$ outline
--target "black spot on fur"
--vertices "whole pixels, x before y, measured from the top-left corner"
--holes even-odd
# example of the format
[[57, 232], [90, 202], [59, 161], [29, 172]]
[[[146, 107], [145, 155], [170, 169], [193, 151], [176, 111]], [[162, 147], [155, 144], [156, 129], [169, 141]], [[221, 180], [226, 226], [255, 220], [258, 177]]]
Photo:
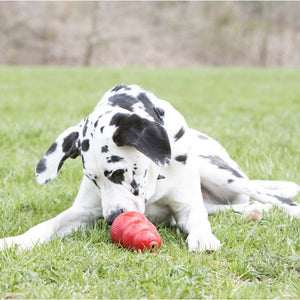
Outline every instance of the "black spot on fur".
[[204, 140], [208, 140], [209, 138], [207, 136], [200, 134], [199, 133], [198, 138]]
[[89, 179], [94, 183], [96, 187], [100, 188], [96, 180], [97, 178], [97, 176], [96, 176], [93, 178], [89, 176], [85, 175], [88, 179]]
[[[95, 128], [97, 127], [99, 119], [94, 123], [94, 126]], [[100, 118], [100, 117], [99, 117]]]
[[37, 165], [36, 169], [36, 173], [39, 174], [40, 174], [46, 171], [47, 170], [46, 163], [46, 159], [44, 158], [42, 158]]
[[266, 195], [271, 196], [277, 199], [284, 204], [286, 204], [292, 206], [297, 206], [298, 204], [291, 200], [291, 199], [275, 195], [268, 194]]
[[116, 92], [123, 88], [123, 85], [118, 85], [116, 86], [110, 90], [113, 92]]
[[210, 156], [200, 155], [198, 156], [202, 157], [206, 159], [209, 159], [211, 164], [215, 165], [220, 169], [226, 170], [232, 173], [235, 177], [242, 178], [244, 177], [236, 170], [228, 165], [221, 157], [217, 156], [209, 155]]
[[96, 187], [100, 188], [96, 180], [94, 179], [92, 179], [92, 181], [95, 185]]
[[109, 99], [109, 103], [113, 106], [117, 106], [127, 110], [131, 112], [133, 111], [133, 105], [137, 103], [138, 102], [136, 98], [133, 97], [126, 94], [117, 94], [115, 95], [110, 97]]
[[227, 181], [229, 184], [235, 181], [232, 179], [228, 179]]
[[162, 116], [160, 113], [164, 112], [162, 109], [155, 107], [153, 103], [150, 100], [145, 93], [142, 93], [138, 95], [137, 98], [141, 103], [142, 101], [145, 110], [156, 122], [163, 123]]
[[73, 132], [66, 137], [65, 138], [62, 145], [62, 149], [64, 153], [67, 153], [71, 151], [74, 145], [76, 140], [78, 139], [79, 135], [79, 133], [77, 132]]
[[113, 106], [117, 106], [122, 108], [131, 112], [133, 112], [134, 108], [133, 107], [134, 105], [140, 102], [143, 104], [145, 112], [147, 112], [149, 116], [150, 116], [157, 122], [161, 123], [163, 122], [162, 117], [164, 115], [164, 111], [160, 108], [156, 108], [154, 105], [146, 95], [145, 93], [140, 93], [136, 98], [132, 96], [125, 94], [118, 94], [114, 95], [109, 98], [109, 103]]
[[112, 174], [109, 178], [111, 181], [117, 184], [122, 184], [122, 182], [123, 182], [125, 178], [124, 177], [124, 172], [126, 172], [122, 169], [119, 169], [112, 173]]
[[187, 156], [188, 155], [179, 155], [175, 157], [175, 160], [184, 164], [186, 164]]
[[69, 157], [73, 159], [80, 155], [80, 151], [78, 147], [77, 146], [77, 140], [79, 136], [79, 133], [77, 132], [73, 132], [66, 137], [65, 138], [62, 145], [62, 149], [65, 154], [62, 158], [58, 166], [57, 171], [58, 172], [61, 168], [67, 158], [69, 158]]
[[104, 171], [104, 175], [111, 181], [117, 184], [122, 184], [125, 178], [124, 176], [125, 170], [121, 169], [119, 169], [115, 171], [114, 172], [106, 170]]
[[131, 187], [133, 188], [132, 193], [136, 196], [140, 195], [139, 194], [138, 184], [137, 183], [135, 179], [133, 179], [131, 183]]
[[86, 152], [87, 151], [89, 150], [89, 141], [90, 140], [86, 139], [82, 141], [82, 151]]
[[62, 167], [65, 161], [68, 157], [66, 156], [64, 156], [61, 160], [58, 166], [57, 171], [58, 173], [59, 171]]
[[103, 125], [100, 129], [100, 132], [103, 133], [104, 127]]
[[113, 172], [111, 171], [105, 170], [104, 173], [105, 177], [107, 177]]
[[46, 156], [50, 155], [54, 152], [56, 151], [57, 147], [57, 143], [56, 142], [52, 144], [46, 153]]
[[183, 127], [176, 133], [175, 137], [174, 135], [175, 143], [177, 141], [184, 135], [185, 131]]
[[159, 174], [157, 178], [157, 180], [165, 179], [165, 176]]
[[108, 151], [108, 146], [106, 145], [102, 147], [101, 150], [102, 153], [107, 153]]
[[120, 90], [121, 89], [130, 90], [130, 89], [127, 85], [121, 84], [116, 86], [112, 89], [111, 90], [111, 91], [116, 92]]
[[113, 155], [107, 158], [107, 160], [108, 163], [115, 163], [120, 161], [124, 159], [125, 158], [123, 158], [119, 156]]
[[83, 137], [85, 137], [88, 127], [88, 123], [89, 121], [88, 116], [85, 120], [85, 124], [83, 130]]
[[85, 161], [83, 155], [81, 156], [83, 168], [85, 169]]

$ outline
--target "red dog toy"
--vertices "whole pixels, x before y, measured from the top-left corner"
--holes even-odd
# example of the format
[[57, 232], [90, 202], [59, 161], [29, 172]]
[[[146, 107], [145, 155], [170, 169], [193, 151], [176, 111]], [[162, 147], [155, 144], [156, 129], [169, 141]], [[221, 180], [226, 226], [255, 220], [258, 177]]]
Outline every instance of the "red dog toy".
[[140, 213], [136, 212], [126, 212], [119, 215], [114, 221], [111, 227], [111, 233], [112, 241], [115, 243], [121, 244], [123, 247], [136, 250], [140, 249], [141, 250], [149, 249], [152, 251], [159, 248], [161, 245], [161, 238], [155, 227], [145, 216]]

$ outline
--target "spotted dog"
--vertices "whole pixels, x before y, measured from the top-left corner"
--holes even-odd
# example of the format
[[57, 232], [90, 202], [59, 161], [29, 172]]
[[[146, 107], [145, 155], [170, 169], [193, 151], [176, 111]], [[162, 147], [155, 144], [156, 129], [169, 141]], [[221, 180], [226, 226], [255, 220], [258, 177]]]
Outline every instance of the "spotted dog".
[[83, 179], [78, 193], [72, 206], [54, 218], [37, 225], [21, 235], [0, 239], [0, 248], [10, 247], [15, 244], [22, 248], [29, 248], [37, 244], [46, 242], [57, 236], [62, 237], [78, 229], [82, 229], [103, 216], [109, 226], [120, 213], [127, 211], [137, 211], [144, 214], [154, 223], [164, 222], [176, 225], [188, 234], [187, 241], [189, 251], [216, 251], [220, 246], [220, 242], [213, 234], [207, 215], [229, 209], [239, 212], [249, 218], [258, 219], [274, 205], [283, 209], [288, 215], [300, 218], [300, 205], [290, 199], [300, 191], [299, 186], [291, 182], [250, 180], [219, 143], [210, 137], [189, 127], [182, 115], [167, 102], [158, 98], [153, 94], [135, 85], [119, 85], [106, 92], [92, 113], [77, 124], [61, 133], [36, 166], [36, 178], [39, 184], [44, 184], [54, 179], [67, 159], [81, 156], [83, 168]]

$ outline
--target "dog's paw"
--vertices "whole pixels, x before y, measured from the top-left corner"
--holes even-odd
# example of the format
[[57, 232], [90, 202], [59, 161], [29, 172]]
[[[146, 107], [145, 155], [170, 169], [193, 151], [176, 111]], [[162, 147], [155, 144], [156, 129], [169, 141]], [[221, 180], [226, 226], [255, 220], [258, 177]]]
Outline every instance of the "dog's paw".
[[194, 234], [189, 234], [186, 241], [190, 252], [209, 252], [207, 253], [213, 252], [217, 250], [221, 247], [221, 244], [219, 240], [211, 233], [206, 235]]
[[4, 238], [0, 239], [0, 251], [5, 250], [3, 249], [9, 248], [15, 245], [14, 244], [14, 243], [12, 238]]
[[6, 247], [7, 247], [4, 239], [0, 239], [0, 251], [4, 250]]
[[11, 248], [16, 246], [18, 250], [22, 250], [31, 249], [34, 245], [31, 240], [25, 240], [21, 237], [23, 236], [16, 236], [14, 237], [9, 237], [1, 239], [0, 240], [0, 251], [2, 251], [5, 249]]
[[268, 212], [272, 207], [272, 205], [270, 204], [264, 204], [254, 201], [253, 202], [249, 202], [251, 203], [244, 209], [243, 214], [242, 214], [244, 218], [255, 221], [258, 221], [262, 219], [264, 213]]

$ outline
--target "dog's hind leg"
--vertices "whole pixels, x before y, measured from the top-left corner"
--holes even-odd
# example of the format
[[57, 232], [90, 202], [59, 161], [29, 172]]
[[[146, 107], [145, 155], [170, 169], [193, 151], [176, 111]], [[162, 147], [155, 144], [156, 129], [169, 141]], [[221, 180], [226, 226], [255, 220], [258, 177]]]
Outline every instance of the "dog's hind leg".
[[[209, 204], [216, 205], [226, 205], [243, 204], [245, 200], [244, 196], [255, 199], [263, 203], [268, 204], [264, 210], [268, 209], [270, 205], [277, 206], [285, 211], [285, 213], [293, 217], [300, 218], [300, 204], [297, 203], [291, 200], [289, 196], [295, 196], [300, 189], [298, 185], [292, 182], [274, 181], [265, 181], [249, 180], [245, 174], [227, 157], [226, 160], [221, 157], [213, 155], [205, 155], [201, 154], [198, 155], [199, 169], [202, 185], [202, 193], [208, 191], [211, 197], [204, 197], [204, 201], [205, 205]], [[254, 206], [247, 208], [247, 216], [251, 210], [254, 210]]]
[[240, 198], [240, 203], [236, 201], [234, 202], [240, 204], [217, 204], [210, 202], [205, 201], [205, 206], [209, 215], [212, 214], [216, 214], [214, 213], [221, 212], [231, 210], [237, 213], [239, 213], [244, 217], [252, 220], [257, 221], [261, 219], [264, 213], [268, 212], [272, 207], [272, 205], [264, 203], [261, 203], [257, 201], [249, 201], [250, 197], [249, 197], [245, 195], [239, 195], [236, 197]]
[[[231, 188], [236, 191], [242, 194], [246, 194], [252, 198], [267, 204], [278, 207], [284, 210], [285, 213], [290, 216], [300, 218], [300, 204], [291, 200], [289, 197], [286, 197], [286, 189], [272, 189], [259, 186], [256, 181], [241, 179], [232, 184]], [[289, 183], [286, 185], [290, 185], [294, 187], [298, 185]], [[296, 194], [293, 190], [291, 194]]]
[[[295, 183], [287, 183], [286, 187], [290, 186], [294, 189], [290, 192], [288, 188], [282, 188], [272, 189], [263, 187], [256, 182], [258, 181], [253, 181], [246, 178], [235, 178], [235, 181], [226, 184], [226, 182], [220, 183], [219, 187], [212, 190], [216, 193], [217, 192], [219, 197], [215, 203], [212, 203], [212, 206], [216, 205], [220, 206], [229, 204], [234, 210], [234, 205], [239, 204], [244, 204], [237, 200], [240, 195], [245, 195], [250, 198], [258, 200], [263, 203], [253, 202], [256, 204], [252, 204], [252, 202], [245, 203], [245, 207], [242, 212], [246, 217], [251, 216], [252, 212], [259, 211], [261, 212], [269, 210], [271, 206], [276, 206], [284, 210], [285, 213], [290, 216], [300, 218], [300, 204], [291, 200], [291, 199], [285, 196], [292, 194], [294, 196], [297, 186]], [[220, 199], [221, 192], [228, 196], [223, 198], [223, 205]], [[281, 187], [285, 186], [282, 182]], [[225, 200], [228, 203], [224, 203]], [[208, 204], [205, 202], [206, 206]]]

